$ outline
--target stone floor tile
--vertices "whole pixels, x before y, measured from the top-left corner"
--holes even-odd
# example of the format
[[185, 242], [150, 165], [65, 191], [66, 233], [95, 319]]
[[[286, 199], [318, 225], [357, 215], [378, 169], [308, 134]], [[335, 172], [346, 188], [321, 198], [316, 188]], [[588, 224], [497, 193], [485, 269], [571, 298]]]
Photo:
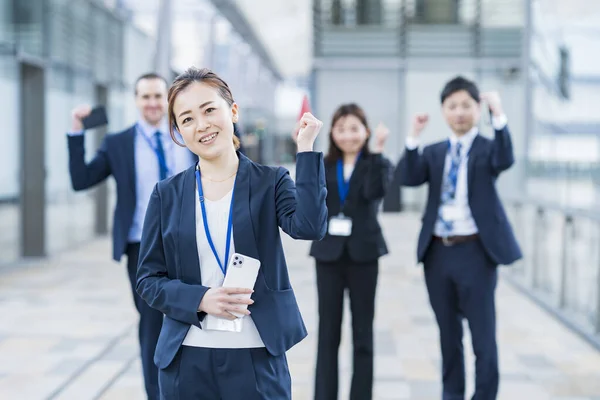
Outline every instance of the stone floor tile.
[[[62, 387], [56, 399], [65, 399], [140, 400], [144, 398], [136, 330], [137, 318], [132, 302], [125, 265], [110, 262], [110, 241], [105, 237], [53, 258], [29, 264], [24, 269], [12, 268], [0, 280], [0, 314], [4, 316], [0, 329], [0, 399], [43, 399]], [[383, 214], [381, 220], [392, 254], [381, 259], [376, 308], [374, 399], [439, 400], [441, 391], [439, 338], [436, 322], [429, 305], [421, 267], [415, 267], [414, 250], [419, 222], [414, 213]], [[503, 281], [501, 273], [497, 292], [498, 340], [501, 375], [499, 400], [600, 400], [600, 354], [530, 301]], [[308, 257], [309, 242], [295, 241], [283, 236], [291, 279], [310, 336], [288, 352], [294, 400], [311, 400], [316, 356], [318, 320], [314, 261]], [[340, 399], [348, 399], [352, 370], [352, 338], [349, 305], [346, 301], [339, 356], [340, 368]], [[464, 339], [467, 395], [474, 389], [474, 358], [468, 327], [466, 323]]]

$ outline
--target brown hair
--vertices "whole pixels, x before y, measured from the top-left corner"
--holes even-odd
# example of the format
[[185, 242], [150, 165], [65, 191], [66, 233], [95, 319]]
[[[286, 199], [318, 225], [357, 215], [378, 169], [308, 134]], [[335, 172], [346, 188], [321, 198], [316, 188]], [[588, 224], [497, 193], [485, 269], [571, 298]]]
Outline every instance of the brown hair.
[[[173, 108], [175, 100], [179, 94], [191, 84], [195, 82], [204, 83], [216, 89], [221, 97], [225, 100], [230, 107], [235, 103], [230, 89], [227, 83], [216, 74], [210, 70], [206, 68], [199, 69], [195, 67], [191, 67], [175, 78], [168, 92], [168, 104], [169, 126], [170, 136], [175, 143], [180, 146], [185, 147], [185, 145], [180, 143], [175, 136], [174, 131], [178, 128]], [[240, 140], [233, 134], [233, 143], [236, 150], [240, 148]]]
[[364, 110], [355, 103], [351, 103], [349, 104], [344, 104], [338, 107], [333, 116], [329, 133], [329, 147], [328, 152], [325, 158], [326, 162], [336, 162], [337, 160], [342, 158], [343, 154], [342, 150], [336, 145], [333, 139], [333, 129], [338, 120], [349, 115], [352, 115], [358, 118], [365, 127], [367, 131], [368, 135], [362, 150], [362, 155], [370, 155], [368, 143], [371, 132], [368, 124]]

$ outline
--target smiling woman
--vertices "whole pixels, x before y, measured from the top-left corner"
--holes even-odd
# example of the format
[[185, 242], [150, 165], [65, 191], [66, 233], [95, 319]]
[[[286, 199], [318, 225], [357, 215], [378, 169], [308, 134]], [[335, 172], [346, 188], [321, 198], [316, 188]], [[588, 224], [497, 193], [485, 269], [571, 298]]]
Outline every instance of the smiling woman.
[[[148, 304], [165, 315], [155, 354], [155, 362], [158, 367], [161, 399], [220, 399], [224, 400], [245, 399], [291, 399], [291, 381], [284, 353], [307, 335], [289, 279], [279, 228], [295, 239], [318, 240], [325, 235], [327, 216], [323, 154], [311, 151], [322, 123], [309, 113], [304, 115], [294, 133], [297, 141], [296, 186], [284, 168], [262, 166], [251, 161], [238, 151], [239, 142], [233, 131], [240, 112], [227, 84], [210, 70], [191, 68], [174, 80], [168, 96], [171, 137], [176, 140], [175, 130], [179, 131], [187, 148], [200, 157], [198, 164], [156, 186], [149, 202], [143, 229], [137, 278], [137, 291]], [[241, 265], [228, 265], [231, 259], [244, 259], [246, 267], [259, 266], [257, 275], [245, 281], [244, 288], [222, 287], [226, 277], [249, 277]]]
[[[240, 145], [239, 139], [233, 134], [233, 124], [238, 122], [238, 107], [227, 84], [219, 77], [208, 69], [201, 69], [190, 68], [176, 79], [169, 91], [168, 98], [169, 106], [168, 113], [172, 140], [181, 146], [189, 145], [184, 135], [184, 131], [188, 132], [198, 125], [191, 125], [194, 118], [198, 122], [205, 123], [205, 129], [210, 128], [215, 121], [224, 124], [227, 129], [231, 123], [231, 136], [236, 150]], [[187, 144], [180, 144], [174, 134], [175, 129], [179, 130]], [[203, 98], [210, 99], [200, 104], [196, 104]], [[227, 121], [223, 121], [223, 116], [232, 117]], [[175, 107], [180, 112], [176, 117], [175, 113]], [[194, 135], [191, 135], [190, 141], [194, 142]]]

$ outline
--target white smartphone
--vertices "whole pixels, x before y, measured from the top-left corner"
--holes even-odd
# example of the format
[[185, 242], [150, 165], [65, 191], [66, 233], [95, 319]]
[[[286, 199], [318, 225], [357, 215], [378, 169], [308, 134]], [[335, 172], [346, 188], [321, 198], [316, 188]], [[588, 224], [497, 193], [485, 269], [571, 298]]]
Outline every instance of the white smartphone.
[[[259, 260], [235, 252], [230, 258], [225, 278], [223, 283], [223, 287], [232, 287], [253, 289], [256, 281], [259, 269], [261, 264]], [[239, 318], [243, 317], [244, 314], [232, 312], [232, 314]], [[243, 294], [238, 297], [245, 298], [250, 298], [252, 294]], [[244, 309], [246, 309], [248, 305], [243, 305]]]

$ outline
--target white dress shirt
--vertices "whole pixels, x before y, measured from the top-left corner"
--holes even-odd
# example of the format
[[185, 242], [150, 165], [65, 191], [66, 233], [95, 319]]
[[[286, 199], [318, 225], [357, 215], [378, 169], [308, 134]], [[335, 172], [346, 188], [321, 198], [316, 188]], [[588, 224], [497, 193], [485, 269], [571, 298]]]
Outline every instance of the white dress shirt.
[[[457, 175], [456, 190], [454, 200], [452, 204], [458, 211], [460, 218], [452, 221], [452, 230], [449, 234], [439, 216], [443, 206], [441, 203], [434, 229], [435, 236], [459, 235], [457, 236], [476, 234], [478, 229], [472, 216], [468, 200], [468, 170], [467, 166], [469, 154], [473, 141], [478, 134], [478, 129], [475, 125], [469, 132], [460, 137], [452, 133], [449, 138], [451, 151], [455, 151], [457, 143], [461, 143], [461, 157]], [[492, 124], [495, 130], [503, 130], [507, 123], [507, 119], [505, 115], [497, 117], [492, 117]], [[451, 165], [451, 152], [446, 153], [442, 182], [445, 180]], [[413, 150], [417, 148], [419, 144], [418, 139], [410, 136], [406, 140], [406, 146], [408, 150]]]
[[[245, 316], [232, 321], [227, 320], [210, 315], [206, 315], [201, 324], [202, 329], [191, 325], [182, 345], [197, 347], [214, 348], [254, 348], [265, 347], [251, 316]], [[197, 248], [201, 272], [202, 285], [209, 287], [222, 287], [224, 276], [214, 255], [207, 239], [198, 194], [196, 186], [196, 236]], [[227, 231], [230, 207], [233, 191], [232, 191], [216, 202], [204, 199], [210, 234], [215, 248], [222, 260], [225, 255]], [[230, 245], [229, 257], [236, 252], [232, 233]], [[238, 331], [231, 331], [215, 330], [227, 327]]]

